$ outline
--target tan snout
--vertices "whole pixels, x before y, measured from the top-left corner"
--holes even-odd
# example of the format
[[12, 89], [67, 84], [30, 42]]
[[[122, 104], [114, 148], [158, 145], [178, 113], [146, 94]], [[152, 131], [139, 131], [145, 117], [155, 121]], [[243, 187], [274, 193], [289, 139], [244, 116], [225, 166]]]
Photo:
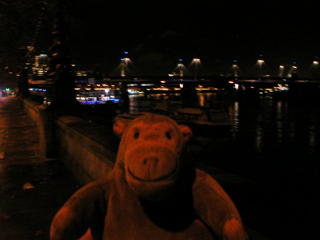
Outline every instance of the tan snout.
[[145, 146], [136, 146], [126, 152], [124, 157], [126, 172], [126, 179], [129, 186], [140, 196], [147, 198], [153, 198], [155, 195], [158, 198], [165, 195], [174, 184], [178, 176], [178, 156], [172, 149], [162, 146], [149, 145]]
[[151, 146], [142, 146], [134, 147], [131, 151], [127, 151], [125, 155], [125, 164], [126, 168], [132, 177], [138, 180], [143, 181], [159, 181], [164, 180], [171, 177], [177, 169], [178, 165], [178, 157], [176, 153], [170, 149], [162, 146]]
[[158, 165], [159, 159], [158, 157], [146, 157], [143, 161], [143, 165], [145, 166], [156, 167]]

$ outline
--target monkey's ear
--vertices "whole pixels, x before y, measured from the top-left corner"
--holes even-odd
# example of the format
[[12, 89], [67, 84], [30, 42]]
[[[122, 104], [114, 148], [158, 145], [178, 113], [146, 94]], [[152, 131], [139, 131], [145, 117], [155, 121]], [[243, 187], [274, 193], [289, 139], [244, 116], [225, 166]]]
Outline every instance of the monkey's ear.
[[124, 123], [121, 120], [117, 119], [113, 126], [113, 131], [116, 136], [121, 139], [122, 135], [123, 134], [126, 127]]
[[184, 141], [185, 142], [186, 142], [190, 141], [193, 135], [193, 133], [189, 126], [185, 125], [179, 125], [179, 128], [182, 134]]

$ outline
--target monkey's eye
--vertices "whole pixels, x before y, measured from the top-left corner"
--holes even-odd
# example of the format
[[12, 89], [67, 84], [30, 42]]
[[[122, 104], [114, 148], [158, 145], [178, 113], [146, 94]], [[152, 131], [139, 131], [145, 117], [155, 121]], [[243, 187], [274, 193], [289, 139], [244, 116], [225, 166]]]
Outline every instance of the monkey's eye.
[[171, 136], [170, 132], [166, 131], [165, 136], [166, 134], [167, 139], [171, 140], [172, 137]]
[[139, 132], [137, 130], [134, 135], [134, 138], [137, 139], [139, 138]]

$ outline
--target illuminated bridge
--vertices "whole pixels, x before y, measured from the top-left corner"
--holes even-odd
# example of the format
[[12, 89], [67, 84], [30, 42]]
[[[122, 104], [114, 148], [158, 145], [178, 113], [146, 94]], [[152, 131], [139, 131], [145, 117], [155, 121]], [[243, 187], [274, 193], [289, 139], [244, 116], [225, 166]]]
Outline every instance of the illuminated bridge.
[[[283, 91], [288, 91], [293, 98], [306, 97], [320, 97], [320, 81], [308, 79], [278, 78], [260, 78], [262, 79], [245, 77], [212, 77], [208, 76], [204, 77], [198, 77], [198, 81], [190, 77], [186, 77], [182, 78], [178, 76], [171, 77], [165, 76], [149, 76], [123, 77], [110, 77], [88, 76], [86, 77], [75, 77], [75, 89], [82, 92], [96, 90], [96, 91], [108, 89], [118, 89], [124, 87], [131, 91], [136, 90], [145, 94], [178, 92], [182, 89], [195, 89], [199, 92], [232, 91], [247, 93], [247, 95], [260, 92], [264, 89], [273, 89]], [[36, 79], [31, 82], [29, 80], [29, 88], [33, 94], [43, 96], [47, 94], [47, 90], [50, 89], [50, 85], [46, 84], [46, 81], [41, 79]]]

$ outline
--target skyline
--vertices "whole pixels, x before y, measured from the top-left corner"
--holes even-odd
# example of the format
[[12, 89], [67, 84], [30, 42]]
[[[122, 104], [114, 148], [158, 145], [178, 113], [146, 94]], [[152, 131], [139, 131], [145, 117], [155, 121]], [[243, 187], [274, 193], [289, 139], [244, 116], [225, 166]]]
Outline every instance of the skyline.
[[[187, 58], [187, 61], [181, 58], [177, 59], [175, 66], [172, 66], [172, 71], [165, 75], [173, 75], [192, 76], [196, 75], [203, 76], [225, 76], [248, 77], [269, 77], [290, 77], [296, 73], [298, 77], [309, 78], [319, 78], [320, 71], [319, 66], [319, 57], [316, 56], [312, 62], [304, 64], [302, 66], [308, 66], [308, 68], [301, 71], [296, 61], [286, 64], [275, 65], [273, 70], [264, 59], [263, 55], [259, 53], [259, 57], [253, 62], [249, 69], [244, 70], [241, 66], [241, 62], [235, 59], [231, 61], [227, 67], [223, 69], [219, 69], [221, 73], [213, 75], [208, 74], [208, 68], [210, 67], [199, 58]], [[135, 65], [131, 58], [127, 57], [129, 53], [125, 50], [124, 55], [125, 57], [120, 59], [119, 64], [111, 73], [104, 73], [105, 75], [114, 76], [120, 75], [135, 76], [145, 76], [147, 75], [135, 70], [139, 69]]]
[[[201, 58], [202, 67], [198, 74], [215, 75], [227, 72], [233, 64], [233, 60], [237, 60], [243, 75], [252, 75], [253, 66], [261, 53], [270, 72], [265, 72], [273, 76], [277, 74], [279, 65], [289, 66], [296, 62], [300, 74], [307, 73], [310, 66], [319, 54], [320, 34], [318, 28], [320, 24], [315, 1], [306, 1], [302, 3], [298, 1], [274, 0], [259, 2], [250, 0], [246, 1], [173, 1], [164, 0], [155, 2], [140, 0], [135, 1], [125, 0], [120, 2], [93, 0], [69, 0], [64, 3], [67, 44], [70, 48], [69, 57], [79, 70], [91, 70], [111, 74], [118, 67], [125, 50], [129, 52], [128, 56], [135, 65], [137, 74], [150, 75], [165, 75], [173, 71], [177, 64], [179, 59], [183, 59], [183, 63], [187, 66], [194, 58]], [[18, 29], [16, 35], [24, 37], [17, 42], [10, 42], [17, 50], [32, 43], [38, 52], [47, 52], [52, 45], [53, 17], [54, 4], [50, 2], [42, 8], [35, 8], [32, 17], [28, 11], [25, 17], [34, 22], [28, 29], [23, 31]], [[5, 67], [5, 59], [1, 51], [0, 62]], [[36, 24], [41, 13], [44, 17], [39, 25]], [[17, 64], [17, 58], [8, 65]], [[2, 45], [8, 48], [9, 44], [5, 41]], [[12, 20], [14, 14], [6, 15]], [[300, 77], [310, 77], [307, 74]]]
[[[261, 53], [271, 70], [280, 65], [291, 65], [294, 61], [301, 69], [309, 69], [309, 63], [313, 61], [318, 54], [319, 33], [317, 32], [318, 20], [315, 6], [295, 1], [270, 1], [259, 3], [252, 1], [201, 1], [195, 2], [189, 1], [164, 1], [151, 3], [144, 1], [123, 1], [119, 4], [115, 3], [111, 5], [99, 5], [100, 1], [95, 0], [92, 8], [82, 9], [83, 4], [79, 4], [76, 11], [84, 23], [80, 33], [90, 39], [78, 41], [79, 45], [73, 47], [74, 62], [80, 66], [86, 65], [95, 70], [110, 73], [118, 66], [124, 51], [129, 51], [129, 56], [137, 67], [142, 67], [141, 72], [147, 75], [165, 75], [173, 70], [179, 59], [184, 59], [184, 63], [190, 62], [195, 57], [200, 58], [204, 65], [208, 66], [207, 75], [217, 75], [228, 70], [234, 59], [238, 60], [241, 68], [250, 70]], [[88, 57], [87, 61], [81, 57], [83, 52]], [[92, 10], [97, 14], [93, 18], [91, 13]], [[88, 16], [89, 20], [85, 20], [84, 16]], [[79, 42], [92, 43], [87, 45]], [[98, 53], [92, 49], [99, 49]], [[77, 39], [83, 39], [78, 35]]]
[[[296, 62], [292, 62], [291, 64], [284, 65], [280, 65], [275, 69], [270, 69], [267, 62], [264, 59], [262, 54], [260, 54], [256, 62], [252, 63], [251, 69], [246, 71], [250, 73], [250, 75], [245, 75], [240, 63], [236, 60], [233, 60], [228, 69], [224, 69], [219, 75], [211, 75], [205, 74], [206, 68], [209, 66], [205, 66], [200, 58], [193, 58], [189, 63], [179, 58], [176, 65], [172, 67], [172, 71], [163, 75], [146, 75], [140, 72], [136, 71], [136, 67], [134, 63], [128, 56], [129, 52], [125, 51], [124, 53], [124, 57], [120, 59], [119, 65], [110, 73], [98, 72], [88, 69], [78, 69], [75, 64], [71, 63], [72, 70], [75, 74], [78, 72], [91, 72], [106, 77], [153, 77], [164, 77], [168, 76], [170, 77], [177, 76], [190, 78], [191, 77], [195, 78], [200, 77], [214, 77], [218, 76], [223, 77], [237, 77], [258, 78], [262, 77], [279, 78], [291, 78], [295, 73], [295, 77], [315, 80], [319, 80], [320, 75], [319, 62], [319, 57], [316, 57], [314, 61], [310, 63], [307, 71], [301, 74], [301, 72]], [[34, 56], [30, 61], [30, 69], [37, 76], [45, 76], [49, 69], [48, 62], [49, 59], [47, 54], [42, 53]], [[303, 75], [306, 77], [301, 77]]]

